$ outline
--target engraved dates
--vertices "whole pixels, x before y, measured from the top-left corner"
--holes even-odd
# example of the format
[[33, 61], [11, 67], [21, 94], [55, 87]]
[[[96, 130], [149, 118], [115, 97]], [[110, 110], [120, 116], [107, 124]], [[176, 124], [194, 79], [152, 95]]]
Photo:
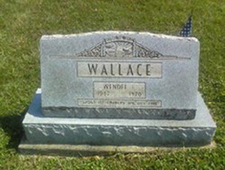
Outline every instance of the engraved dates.
[[145, 83], [131, 83], [126, 82], [122, 83], [116, 82], [94, 82], [94, 97], [97, 98], [145, 98], [146, 92]]

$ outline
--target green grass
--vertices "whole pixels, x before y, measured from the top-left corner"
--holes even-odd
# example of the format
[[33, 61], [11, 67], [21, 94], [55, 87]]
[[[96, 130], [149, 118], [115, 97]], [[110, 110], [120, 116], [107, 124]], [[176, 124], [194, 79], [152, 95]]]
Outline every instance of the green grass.
[[[116, 0], [112, 1], [108, 0], [78, 0], [74, 1], [70, 0], [0, 0], [0, 109], [0, 169], [92, 169], [205, 169], [225, 169], [225, 67], [225, 30], [224, 26], [225, 18], [225, 0], [197, 0], [193, 1], [189, 0], [175, 0], [171, 1], [165, 0]], [[174, 153], [168, 152], [157, 152], [150, 154], [131, 154], [125, 155], [119, 154], [109, 157], [72, 158], [52, 157], [48, 158], [41, 156], [32, 157], [28, 156], [24, 157], [17, 154], [17, 147], [22, 135], [21, 121], [31, 101], [35, 91], [40, 85], [39, 38], [44, 34], [65, 34], [85, 32], [99, 30], [121, 30], [144, 31], [176, 35], [181, 28], [191, 12], [193, 11], [194, 26], [193, 35], [199, 39], [201, 43], [200, 76], [200, 84], [199, 88], [218, 126], [215, 137], [217, 147], [213, 149], [191, 149]]]

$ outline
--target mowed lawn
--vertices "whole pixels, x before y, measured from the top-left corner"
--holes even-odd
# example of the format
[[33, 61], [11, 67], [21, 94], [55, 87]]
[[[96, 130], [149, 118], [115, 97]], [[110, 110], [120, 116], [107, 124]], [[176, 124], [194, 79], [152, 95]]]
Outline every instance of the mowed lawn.
[[[112, 1], [108, 0], [21, 0], [0, 0], [0, 115], [0, 169], [30, 169], [113, 169], [216, 169], [225, 169], [225, 67], [225, 0], [170, 0], [116, 0]], [[193, 13], [193, 36], [197, 37], [201, 43], [201, 48], [199, 88], [218, 126], [214, 139], [217, 146], [212, 149], [192, 149], [176, 152], [161, 152], [157, 151], [150, 154], [127, 154], [129, 155], [118, 154], [107, 157], [69, 158], [62, 157], [22, 156], [18, 154], [17, 149], [23, 133], [21, 123], [27, 109], [37, 88], [40, 87], [40, 66], [39, 43], [40, 37], [44, 34], [66, 34], [77, 33], [101, 30], [113, 30], [148, 31], [154, 33], [159, 33], [177, 35], [177, 34], [191, 13]]]

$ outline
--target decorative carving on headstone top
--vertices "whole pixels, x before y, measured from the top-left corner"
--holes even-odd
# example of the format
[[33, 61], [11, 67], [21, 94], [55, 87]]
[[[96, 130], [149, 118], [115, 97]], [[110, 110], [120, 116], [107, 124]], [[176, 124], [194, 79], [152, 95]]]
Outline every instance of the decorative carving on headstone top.
[[105, 39], [100, 43], [93, 47], [77, 54], [78, 57], [110, 57], [122, 58], [126, 57], [127, 58], [131, 57], [148, 58], [159, 58], [164, 56], [160, 53], [156, 51], [151, 50], [144, 46], [138, 43], [133, 39], [128, 37], [122, 36], [116, 36], [116, 37]]

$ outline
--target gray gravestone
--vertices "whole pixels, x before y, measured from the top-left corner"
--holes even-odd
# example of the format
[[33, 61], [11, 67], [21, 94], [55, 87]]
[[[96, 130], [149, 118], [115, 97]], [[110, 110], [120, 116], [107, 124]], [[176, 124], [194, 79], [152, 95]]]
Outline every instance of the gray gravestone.
[[195, 117], [197, 97], [198, 79], [199, 43], [196, 38], [187, 38], [171, 37], [163, 35], [156, 35], [148, 33], [120, 32], [95, 32], [97, 33], [63, 36], [42, 36], [41, 41], [42, 98], [43, 115], [55, 117], [100, 118], [118, 118], [141, 119], [192, 119]]
[[42, 88], [38, 89], [23, 122], [26, 139], [25, 144], [21, 144], [19, 148], [23, 151], [36, 145], [43, 150], [46, 148], [45, 143], [50, 149], [52, 144], [72, 145], [100, 145], [127, 146], [131, 145], [144, 146], [186, 146], [211, 144], [215, 131], [216, 126], [198, 90], [199, 41], [195, 38], [185, 38], [147, 33], [109, 31], [111, 32], [98, 32], [74, 35], [62, 35], [42, 36], [41, 41], [41, 74]]

